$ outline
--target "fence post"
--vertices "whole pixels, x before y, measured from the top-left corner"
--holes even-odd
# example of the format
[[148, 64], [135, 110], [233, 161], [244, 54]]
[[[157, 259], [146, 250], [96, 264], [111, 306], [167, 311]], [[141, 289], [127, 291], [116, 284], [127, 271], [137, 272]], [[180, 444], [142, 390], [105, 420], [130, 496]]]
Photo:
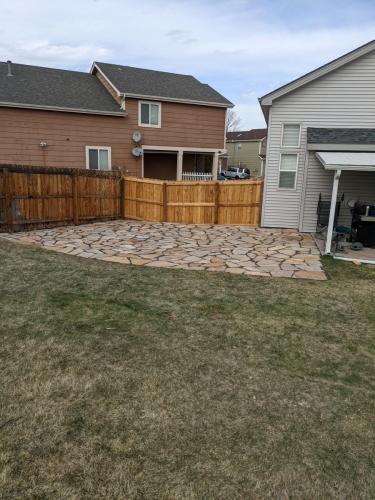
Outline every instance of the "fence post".
[[167, 196], [167, 182], [163, 182], [163, 222], [168, 222], [168, 213]]
[[120, 218], [125, 219], [125, 178], [122, 176], [121, 175], [120, 182]]
[[220, 189], [220, 185], [219, 181], [216, 181], [215, 186], [215, 197], [214, 216], [214, 224], [218, 224], [219, 208], [219, 199]]
[[79, 197], [78, 186], [78, 171], [74, 171], [72, 175], [72, 191], [73, 201], [72, 205], [73, 213], [73, 221], [75, 225], [79, 225], [78, 202]]
[[13, 195], [11, 183], [11, 174], [6, 167], [3, 171], [4, 179], [4, 193], [5, 201], [6, 219], [8, 230], [11, 231], [13, 230]]

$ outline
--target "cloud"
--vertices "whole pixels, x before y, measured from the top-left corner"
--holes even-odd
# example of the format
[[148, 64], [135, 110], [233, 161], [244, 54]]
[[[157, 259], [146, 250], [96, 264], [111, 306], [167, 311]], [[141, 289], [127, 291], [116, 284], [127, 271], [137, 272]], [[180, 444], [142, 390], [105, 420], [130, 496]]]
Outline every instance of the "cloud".
[[256, 127], [263, 123], [263, 117], [257, 101], [257, 97], [370, 40], [375, 30], [373, 2], [366, 0], [314, 0], [270, 0], [263, 2], [252, 0], [143, 0], [137, 4], [129, 0], [66, 0], [62, 2], [13, 0], [2, 6], [2, 28], [0, 32], [0, 59], [11, 59], [18, 62], [88, 70], [93, 60], [97, 59], [143, 67], [191, 74], [213, 87], [237, 104], [244, 128]]
[[183, 44], [187, 44], [192, 43], [198, 41], [197, 38], [195, 38], [191, 37], [191, 31], [187, 30], [174, 29], [174, 30], [167, 31], [166, 36], [170, 38], [174, 41], [179, 42]]
[[76, 66], [85, 63], [89, 60], [100, 59], [105, 59], [111, 57], [112, 53], [110, 49], [88, 44], [78, 45], [60, 45], [51, 43], [47, 41], [35, 40], [23, 40], [11, 45], [0, 46], [0, 54], [4, 54], [4, 58], [12, 60], [16, 62], [31, 64], [40, 64], [60, 66], [61, 65]]

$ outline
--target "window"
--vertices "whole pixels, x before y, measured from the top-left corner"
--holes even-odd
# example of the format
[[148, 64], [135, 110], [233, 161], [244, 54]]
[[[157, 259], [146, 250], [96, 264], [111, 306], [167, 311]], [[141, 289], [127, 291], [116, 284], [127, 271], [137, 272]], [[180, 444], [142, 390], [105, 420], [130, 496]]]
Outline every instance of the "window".
[[111, 148], [109, 147], [86, 146], [86, 168], [93, 170], [111, 170]]
[[283, 126], [282, 139], [282, 147], [299, 147], [300, 143], [300, 125], [298, 124], [284, 124]]
[[161, 105], [162, 104], [158, 103], [139, 101], [139, 126], [157, 127], [161, 127]]
[[242, 145], [243, 144], [239, 143], [237, 145], [237, 150], [241, 150], [242, 149]]
[[279, 175], [279, 188], [291, 189], [295, 189], [296, 185], [296, 178], [298, 159], [298, 154], [281, 154], [280, 158]]

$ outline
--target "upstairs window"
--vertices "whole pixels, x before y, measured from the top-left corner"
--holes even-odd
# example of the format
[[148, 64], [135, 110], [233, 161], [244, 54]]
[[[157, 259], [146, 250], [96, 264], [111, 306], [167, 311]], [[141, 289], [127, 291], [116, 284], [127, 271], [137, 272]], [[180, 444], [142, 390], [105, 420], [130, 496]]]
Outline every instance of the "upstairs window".
[[283, 126], [282, 139], [282, 147], [299, 147], [300, 145], [300, 125], [298, 124], [284, 124]]
[[296, 185], [296, 180], [298, 160], [298, 154], [280, 154], [279, 177], [279, 188], [288, 189], [295, 189]]
[[111, 148], [107, 147], [87, 146], [86, 149], [86, 168], [92, 170], [111, 170]]
[[161, 104], [159, 103], [140, 101], [139, 104], [139, 126], [156, 127], [161, 127]]

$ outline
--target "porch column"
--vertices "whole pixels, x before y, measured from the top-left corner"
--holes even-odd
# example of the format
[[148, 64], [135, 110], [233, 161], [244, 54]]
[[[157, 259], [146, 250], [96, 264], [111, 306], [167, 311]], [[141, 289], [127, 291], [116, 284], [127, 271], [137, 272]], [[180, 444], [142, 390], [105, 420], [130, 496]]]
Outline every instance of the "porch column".
[[334, 176], [331, 201], [330, 209], [329, 220], [327, 231], [326, 245], [325, 248], [325, 254], [331, 254], [332, 239], [334, 224], [336, 208], [337, 196], [339, 181], [341, 174], [341, 170], [336, 170]]
[[215, 180], [217, 179], [218, 172], [219, 154], [218, 152], [215, 152], [213, 157], [212, 172], [212, 179]]
[[182, 180], [183, 164], [183, 150], [179, 150], [177, 156], [177, 173], [176, 177], [178, 181]]

